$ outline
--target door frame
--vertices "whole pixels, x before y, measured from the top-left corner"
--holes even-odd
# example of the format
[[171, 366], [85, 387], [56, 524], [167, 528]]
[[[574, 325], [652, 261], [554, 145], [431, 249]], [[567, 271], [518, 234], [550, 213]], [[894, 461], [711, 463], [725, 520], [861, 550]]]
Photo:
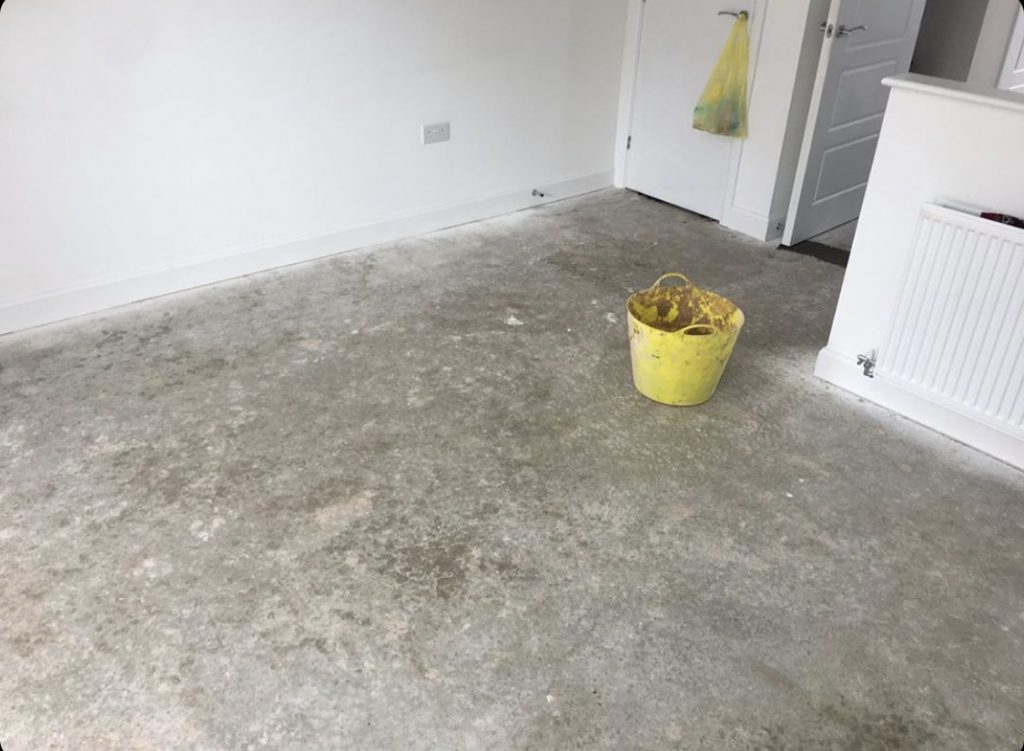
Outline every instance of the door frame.
[[[625, 45], [618, 115], [618, 123], [614, 162], [614, 186], [625, 189], [628, 178], [629, 162], [628, 141], [632, 128], [639, 67], [645, 5], [646, 0], [628, 0]], [[731, 149], [725, 201], [721, 213], [721, 224], [754, 237], [765, 238], [770, 231], [770, 220], [755, 214], [736, 205], [735, 196], [746, 139], [733, 139]], [[761, 43], [768, 0], [722, 0], [723, 7], [734, 6], [738, 9], [747, 9], [750, 13], [750, 72], [748, 84], [748, 96], [753, 104]]]
[[1010, 76], [1014, 74], [1014, 67], [1018, 61], [1021, 50], [1021, 46], [1024, 42], [1024, 3], [1018, 13], [1000, 72], [996, 88], [1005, 89], [1008, 85]]
[[[826, 36], [821, 47], [806, 120], [804, 127], [795, 176], [791, 192], [781, 241], [784, 246], [793, 246], [795, 221], [800, 208], [800, 201], [807, 175], [809, 158], [813, 145], [816, 127], [827, 82], [832, 52], [836, 43], [836, 37]], [[842, 0], [829, 0], [829, 8], [827, 17], [821, 28], [824, 33], [826, 25], [839, 26]], [[920, 20], [918, 26], [918, 39], [920, 35]], [[860, 218], [854, 218], [851, 222]]]
[[[808, 160], [813, 144], [815, 127], [818, 119], [825, 88], [831, 53], [835, 41], [831, 36], [824, 39], [817, 64], [808, 113], [804, 127], [795, 176], [792, 188], [781, 243], [787, 246], [791, 244], [793, 230], [808, 166]], [[835, 26], [838, 22], [840, 3], [835, 0], [830, 0], [828, 14], [824, 24]]]

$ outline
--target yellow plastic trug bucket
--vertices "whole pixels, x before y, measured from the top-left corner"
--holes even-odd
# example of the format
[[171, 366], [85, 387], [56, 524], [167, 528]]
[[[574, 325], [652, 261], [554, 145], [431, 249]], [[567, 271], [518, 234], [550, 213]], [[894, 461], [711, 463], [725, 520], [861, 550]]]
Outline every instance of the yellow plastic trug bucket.
[[[650, 288], [632, 295], [627, 305], [634, 384], [640, 393], [656, 402], [678, 406], [694, 406], [708, 401], [714, 394], [746, 318], [741, 310], [726, 298], [695, 286], [683, 274], [665, 274]], [[671, 278], [682, 280], [684, 286], [662, 286], [662, 282]]]

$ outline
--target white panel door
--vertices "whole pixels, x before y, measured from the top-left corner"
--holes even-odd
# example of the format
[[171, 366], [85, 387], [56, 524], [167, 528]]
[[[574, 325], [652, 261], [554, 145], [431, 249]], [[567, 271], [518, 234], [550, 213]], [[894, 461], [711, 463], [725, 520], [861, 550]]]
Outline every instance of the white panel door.
[[884, 77], [908, 72], [915, 47], [926, 0], [833, 0], [825, 31], [825, 38], [783, 243], [791, 245], [853, 220], [859, 216], [888, 99], [888, 89], [880, 84]]
[[1024, 9], [1019, 14], [1014, 31], [1003, 72], [1000, 79], [999, 88], [1024, 93]]
[[694, 130], [692, 126], [694, 108], [722, 51], [735, 18], [717, 15], [722, 10], [752, 10], [753, 0], [731, 4], [726, 0], [645, 0], [626, 176], [626, 187], [715, 219], [721, 218], [726, 192], [733, 139]]

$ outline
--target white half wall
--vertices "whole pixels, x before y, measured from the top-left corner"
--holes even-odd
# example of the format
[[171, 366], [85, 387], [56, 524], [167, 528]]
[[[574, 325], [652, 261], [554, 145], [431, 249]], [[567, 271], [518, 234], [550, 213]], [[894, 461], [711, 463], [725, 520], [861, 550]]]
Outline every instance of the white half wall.
[[[376, 0], [370, 3], [251, 0], [107, 0], [102, 2], [5, 0], [0, 24], [0, 333], [180, 289], [504, 212], [611, 185], [627, 0], [556, 0]], [[450, 120], [453, 140], [426, 148], [419, 143], [422, 125]], [[531, 197], [532, 188], [546, 189], [548, 200]]]
[[916, 273], [908, 266], [922, 209], [928, 204], [951, 205], [1024, 217], [1024, 141], [1005, 135], [1024, 131], [1024, 96], [988, 88], [910, 74], [885, 81], [893, 89], [828, 345], [819, 358], [816, 373], [824, 379], [1024, 468], [1024, 440], [937, 401], [929, 393], [905, 391], [882, 379], [865, 378], [857, 356], [879, 352], [886, 340], [907, 274]]

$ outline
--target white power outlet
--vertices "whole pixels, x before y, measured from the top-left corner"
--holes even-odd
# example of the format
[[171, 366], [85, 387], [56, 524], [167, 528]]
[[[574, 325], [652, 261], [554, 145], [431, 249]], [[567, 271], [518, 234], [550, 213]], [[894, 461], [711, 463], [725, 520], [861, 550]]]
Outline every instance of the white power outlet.
[[429, 145], [449, 141], [451, 138], [451, 126], [448, 121], [443, 123], [431, 124], [423, 126], [422, 137], [422, 141], [424, 145]]

